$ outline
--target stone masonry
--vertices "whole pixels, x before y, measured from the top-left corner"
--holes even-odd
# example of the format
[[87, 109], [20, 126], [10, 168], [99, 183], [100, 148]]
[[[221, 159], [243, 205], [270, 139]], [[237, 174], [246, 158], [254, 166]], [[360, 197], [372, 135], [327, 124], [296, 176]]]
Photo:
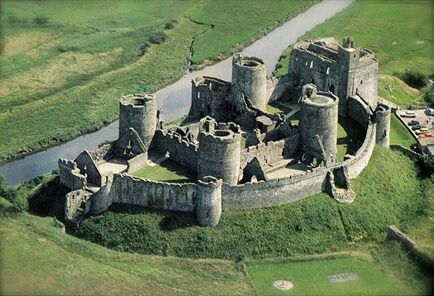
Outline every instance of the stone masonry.
[[[119, 139], [115, 142], [92, 151], [84, 151], [74, 160], [59, 159], [60, 182], [72, 190], [66, 195], [65, 219], [77, 224], [88, 216], [103, 213], [114, 203], [137, 205], [158, 210], [189, 212], [195, 215], [200, 226], [215, 226], [219, 223], [222, 211], [248, 209], [276, 206], [298, 200], [320, 192], [326, 192], [338, 202], [351, 203], [356, 197], [349, 180], [359, 175], [368, 163], [375, 145], [389, 147], [390, 125], [390, 108], [378, 103], [377, 86], [378, 62], [370, 50], [357, 48], [352, 38], [346, 37], [341, 45], [333, 38], [299, 42], [293, 46], [288, 74], [278, 77], [267, 77], [265, 63], [259, 58], [234, 55], [232, 65], [232, 82], [210, 77], [198, 77], [192, 80], [191, 108], [186, 119], [178, 126], [166, 126], [156, 105], [156, 96], [151, 94], [140, 94], [125, 96], [120, 99]], [[157, 158], [170, 159], [197, 175], [197, 183], [161, 182], [134, 177], [130, 174]], [[350, 118], [365, 130], [365, 137], [359, 149], [352, 155], [346, 155], [343, 162], [336, 161], [338, 116]], [[272, 102], [292, 102], [293, 113], [284, 116], [267, 112], [267, 103]], [[293, 124], [290, 116], [298, 112], [299, 124]]]

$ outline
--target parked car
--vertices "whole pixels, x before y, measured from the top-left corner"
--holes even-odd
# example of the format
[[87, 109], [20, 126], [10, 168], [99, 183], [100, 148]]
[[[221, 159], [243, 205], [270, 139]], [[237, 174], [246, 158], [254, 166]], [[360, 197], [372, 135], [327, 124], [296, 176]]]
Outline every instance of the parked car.
[[426, 128], [422, 128], [416, 131], [417, 136], [418, 135], [421, 134], [425, 134], [431, 132]]
[[414, 125], [410, 128], [414, 131], [419, 130], [420, 129], [424, 127], [425, 126], [419, 125], [421, 124], [418, 124]]
[[427, 114], [431, 116], [434, 116], [434, 108], [427, 108], [426, 111]]
[[406, 112], [401, 112], [399, 115], [402, 117], [414, 118], [416, 117], [416, 113], [413, 111], [404, 111]]
[[412, 120], [408, 122], [408, 124], [409, 126], [418, 125], [420, 124], [420, 122], [416, 120]]

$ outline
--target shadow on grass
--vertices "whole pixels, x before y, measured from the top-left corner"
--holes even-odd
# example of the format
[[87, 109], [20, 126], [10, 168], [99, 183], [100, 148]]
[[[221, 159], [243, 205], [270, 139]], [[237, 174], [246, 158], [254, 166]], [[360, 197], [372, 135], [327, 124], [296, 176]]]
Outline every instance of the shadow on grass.
[[49, 181], [43, 184], [32, 194], [28, 200], [29, 204], [29, 211], [31, 214], [44, 217], [49, 216], [56, 217], [58, 220], [63, 221], [64, 215], [65, 195], [71, 190], [65, 186], [61, 184], [58, 176]]
[[161, 231], [170, 232], [177, 229], [181, 229], [190, 227], [198, 225], [195, 217], [193, 213], [174, 212], [159, 210], [155, 210], [138, 206], [121, 204], [113, 204], [109, 209], [109, 211], [119, 214], [142, 215], [146, 214], [159, 216], [160, 221], [158, 225]]
[[337, 145], [346, 145], [346, 150], [345, 154], [350, 154], [354, 155], [361, 146], [365, 137], [365, 133], [362, 127], [358, 123], [351, 119], [347, 118], [339, 117], [338, 122], [341, 127], [342, 127], [346, 134], [345, 136], [340, 137], [338, 132]]

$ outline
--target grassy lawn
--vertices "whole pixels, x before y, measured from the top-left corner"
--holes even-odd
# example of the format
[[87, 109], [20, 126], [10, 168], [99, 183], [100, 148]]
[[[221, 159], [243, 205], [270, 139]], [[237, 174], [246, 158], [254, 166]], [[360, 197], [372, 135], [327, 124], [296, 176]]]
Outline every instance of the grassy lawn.
[[[256, 290], [259, 295], [361, 295], [407, 295], [412, 292], [411, 286], [407, 285], [403, 287], [399, 286], [391, 279], [373, 262], [363, 260], [353, 257], [334, 258], [304, 261], [292, 261], [284, 263], [255, 264], [249, 265], [247, 269], [252, 279]], [[357, 273], [359, 280], [337, 283], [329, 283], [328, 276], [334, 275], [344, 273]], [[282, 292], [273, 286], [273, 282], [280, 279], [289, 280], [295, 285], [290, 291]]]
[[[123, 95], [140, 91], [153, 92], [178, 79], [186, 72], [190, 44], [194, 38], [194, 62], [199, 64], [206, 59], [216, 60], [236, 50], [257, 38], [269, 29], [278, 25], [277, 21], [287, 19], [311, 5], [314, 1], [305, 2], [295, 1], [289, 2], [281, 0], [268, 3], [257, 0], [246, 5], [243, 1], [161, 1], [64, 1], [2, 1], [0, 21], [3, 50], [0, 57], [0, 161], [70, 139], [79, 135], [96, 129], [118, 118], [118, 98]], [[143, 46], [157, 34], [166, 36], [161, 43], [152, 45], [142, 52]], [[46, 18], [46, 23], [40, 24], [34, 23], [37, 16]], [[228, 8], [237, 8], [236, 17], [227, 13]], [[203, 24], [214, 19], [213, 26]], [[231, 34], [226, 34], [230, 27]]]
[[290, 108], [276, 102], [272, 102], [266, 105], [266, 111], [271, 114], [280, 114], [283, 116], [292, 111]]
[[100, 246], [84, 241], [62, 233], [60, 228], [56, 227], [53, 218], [41, 218], [24, 214], [14, 218], [0, 217], [0, 228], [2, 259], [0, 267], [0, 294], [5, 295], [76, 295], [85, 293], [91, 295], [165, 295], [169, 294], [186, 295], [241, 295], [252, 294], [249, 283], [243, 273], [236, 270], [232, 262], [217, 260], [193, 260], [168, 257], [148, 256], [111, 251]]
[[245, 45], [254, 41], [257, 37], [262, 35], [270, 29], [290, 18], [305, 10], [318, 0], [312, 0], [303, 1], [293, 0], [277, 0], [269, 1], [257, 0], [251, 1], [247, 4], [242, 0], [235, 0], [233, 1], [204, 1], [199, 4], [200, 8], [194, 11], [191, 16], [192, 20], [207, 25], [210, 29], [206, 31], [195, 39], [193, 46], [193, 64], [197, 65], [224, 57], [234, 52], [234, 49], [240, 49]]
[[183, 166], [174, 161], [168, 159], [154, 166], [146, 166], [135, 172], [131, 175], [142, 178], [159, 181], [170, 182], [182, 183], [189, 182], [196, 182], [196, 178], [195, 173]]
[[[203, 258], [251, 258], [280, 257], [336, 251], [350, 247], [356, 241], [382, 241], [385, 237], [385, 230], [388, 225], [410, 220], [424, 213], [427, 203], [427, 193], [423, 184], [418, 178], [418, 169], [414, 163], [399, 152], [377, 147], [368, 166], [359, 177], [352, 181], [353, 187], [357, 194], [357, 200], [349, 205], [339, 204], [325, 194], [319, 194], [300, 201], [277, 207], [233, 212], [223, 212], [219, 226], [212, 228], [205, 228], [197, 226], [195, 219], [192, 215], [151, 211], [147, 209], [136, 207], [115, 205], [105, 214], [89, 218], [83, 222], [75, 235], [118, 250], [125, 250], [148, 254], [164, 254], [184, 257]], [[131, 237], [131, 231], [138, 234]]]
[[412, 135], [404, 125], [397, 117], [394, 113], [393, 115], [392, 113], [391, 122], [390, 144], [394, 144], [401, 145], [405, 147], [409, 148], [413, 145], [416, 144], [416, 141]]
[[401, 106], [405, 106], [413, 103], [418, 103], [423, 104], [424, 102], [422, 95], [420, 91], [409, 86], [402, 81], [396, 77], [388, 75], [379, 75], [379, 84], [378, 88], [379, 96], [388, 100], [396, 104]]

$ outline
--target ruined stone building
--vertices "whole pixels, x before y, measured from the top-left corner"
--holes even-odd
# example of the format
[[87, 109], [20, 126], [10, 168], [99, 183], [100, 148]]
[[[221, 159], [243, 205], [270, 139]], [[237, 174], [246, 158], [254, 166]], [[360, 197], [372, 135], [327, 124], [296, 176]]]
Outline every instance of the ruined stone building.
[[[72, 190], [66, 197], [65, 214], [67, 220], [77, 222], [87, 216], [104, 212], [114, 203], [138, 205], [155, 209], [195, 213], [200, 226], [217, 226], [222, 211], [249, 209], [282, 205], [321, 192], [326, 192], [339, 202], [350, 203], [356, 197], [349, 180], [358, 176], [368, 163], [375, 144], [388, 147], [390, 130], [390, 107], [377, 103], [377, 79], [378, 63], [371, 51], [356, 48], [351, 38], [346, 38], [341, 45], [333, 38], [298, 42], [292, 50], [288, 74], [280, 77], [267, 77], [265, 64], [260, 58], [237, 55], [233, 57], [231, 82], [211, 77], [197, 77], [192, 82], [191, 107], [187, 117], [180, 126], [166, 125], [156, 107], [156, 96], [148, 94], [127, 95], [120, 99], [119, 139], [112, 144], [105, 145], [93, 151], [84, 151], [74, 160], [59, 159], [60, 181]], [[169, 159], [194, 172], [197, 177], [197, 183], [181, 183], [161, 182], [134, 177], [131, 173], [158, 161], [158, 159]], [[339, 115], [351, 119], [363, 129], [364, 137], [356, 153], [346, 155], [343, 161], [337, 160], [337, 132]], [[283, 104], [292, 110], [284, 115], [267, 113], [267, 105], [271, 102]], [[295, 115], [298, 119], [298, 125], [292, 120]]]

